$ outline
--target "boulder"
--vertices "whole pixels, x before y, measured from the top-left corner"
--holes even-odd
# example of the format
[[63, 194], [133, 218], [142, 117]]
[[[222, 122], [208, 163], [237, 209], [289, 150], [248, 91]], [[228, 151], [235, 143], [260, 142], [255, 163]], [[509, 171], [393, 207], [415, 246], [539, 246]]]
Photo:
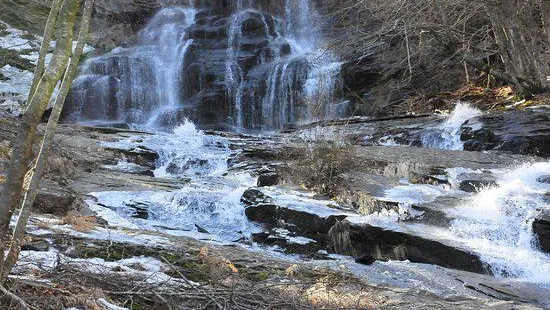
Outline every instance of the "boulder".
[[457, 176], [459, 184], [459, 189], [466, 192], [473, 193], [479, 192], [485, 188], [499, 186], [495, 177], [492, 173], [488, 171], [484, 171], [483, 173], [462, 173]]
[[269, 173], [264, 173], [259, 175], [257, 182], [257, 186], [260, 187], [273, 186], [278, 184], [279, 182], [279, 176], [277, 173], [271, 172], [267, 172]]
[[533, 227], [533, 231], [537, 236], [537, 240], [540, 247], [544, 252], [550, 253], [550, 210], [544, 210], [536, 217], [532, 225]]
[[268, 203], [272, 202], [272, 199], [264, 194], [263, 192], [257, 189], [249, 189], [244, 192], [241, 198], [241, 202], [245, 204], [250, 206], [255, 205]]
[[50, 214], [59, 216], [63, 216], [71, 211], [80, 209], [81, 206], [85, 204], [81, 199], [72, 194], [47, 190], [40, 190], [37, 194], [33, 207], [33, 211], [39, 213], [46, 214]]
[[496, 186], [498, 185], [495, 181], [489, 180], [481, 180], [477, 179], [479, 180], [465, 180], [461, 182], [460, 181], [459, 189], [463, 191], [473, 193], [481, 191], [483, 188]]

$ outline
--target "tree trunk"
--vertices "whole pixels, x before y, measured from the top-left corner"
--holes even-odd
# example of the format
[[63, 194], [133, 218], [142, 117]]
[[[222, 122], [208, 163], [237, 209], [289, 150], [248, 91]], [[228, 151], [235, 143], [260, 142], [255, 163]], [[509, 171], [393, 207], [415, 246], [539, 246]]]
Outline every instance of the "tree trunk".
[[18, 258], [23, 240], [24, 234], [37, 193], [39, 185], [51, 147], [51, 143], [64, 105], [65, 100], [77, 71], [80, 58], [82, 54], [88, 33], [93, 4], [94, 0], [86, 0], [82, 16], [78, 38], [78, 41], [66, 71], [50, 117], [47, 126], [39, 154], [38, 155], [32, 176], [21, 207], [18, 220], [14, 232], [9, 252], [3, 264], [3, 273], [0, 278], [0, 285], [4, 283], [16, 262]]
[[548, 53], [550, 49], [550, 5], [548, 0], [533, 0], [529, 1], [517, 0], [485, 0], [486, 11], [491, 21], [496, 42], [499, 48], [499, 52], [507, 73], [514, 81], [514, 85], [519, 92], [528, 95], [550, 89], [550, 84], [547, 78], [550, 73], [550, 69]]
[[[72, 48], [73, 28], [81, 0], [64, 0], [58, 19], [57, 40], [54, 54], [45, 72], [40, 79], [35, 92], [30, 99], [20, 124], [13, 144], [12, 155], [10, 160], [5, 183], [0, 198], [0, 257], [4, 258], [4, 249], [8, 242], [9, 223], [14, 210], [19, 203], [21, 197], [25, 175], [31, 158], [32, 149], [36, 133], [37, 126], [57, 84], [66, 68]], [[0, 265], [0, 274], [3, 273]]]
[[44, 72], [46, 55], [50, 47], [50, 44], [54, 33], [54, 29], [61, 6], [63, 2], [62, 0], [54, 0], [49, 15], [45, 28], [43, 36], [43, 41], [39, 53], [39, 55], [35, 69], [33, 79], [28, 97], [27, 104], [29, 103], [36, 90], [36, 88]]

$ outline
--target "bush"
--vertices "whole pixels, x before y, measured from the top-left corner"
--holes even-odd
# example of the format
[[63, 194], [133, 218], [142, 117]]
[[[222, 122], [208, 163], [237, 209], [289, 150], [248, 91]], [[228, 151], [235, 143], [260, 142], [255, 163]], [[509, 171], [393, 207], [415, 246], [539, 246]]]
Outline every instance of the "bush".
[[296, 143], [287, 155], [293, 157], [286, 166], [281, 169], [282, 178], [288, 182], [301, 185], [320, 194], [327, 195], [332, 198], [338, 196], [345, 188], [343, 175], [351, 171], [357, 167], [357, 150], [355, 146], [347, 143], [337, 142], [337, 139], [332, 140], [322, 138], [304, 142]]

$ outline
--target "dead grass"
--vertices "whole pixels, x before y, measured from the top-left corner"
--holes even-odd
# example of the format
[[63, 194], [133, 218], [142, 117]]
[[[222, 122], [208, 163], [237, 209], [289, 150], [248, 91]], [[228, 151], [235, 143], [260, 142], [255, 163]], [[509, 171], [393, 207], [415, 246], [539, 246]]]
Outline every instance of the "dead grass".
[[95, 229], [97, 225], [96, 217], [92, 216], [80, 216], [72, 212], [70, 212], [63, 217], [60, 224], [63, 225], [70, 225], [75, 230], [81, 232], [89, 232]]
[[[468, 102], [473, 106], [483, 111], [502, 110], [511, 105], [523, 99], [514, 92], [511, 87], [507, 86], [491, 88], [487, 88], [473, 85], [468, 85], [451, 92], [446, 92], [427, 95], [421, 95], [412, 97], [399, 104], [392, 106], [391, 111], [387, 111], [392, 115], [402, 115], [414, 113], [417, 114], [427, 114], [436, 113], [440, 111], [451, 111], [457, 101], [463, 101]], [[548, 95], [542, 94], [525, 100], [523, 104], [513, 107], [519, 109], [529, 106], [547, 104], [549, 103]]]
[[[10, 291], [19, 296], [34, 309], [53, 310], [75, 307], [81, 309], [104, 309], [98, 301], [103, 298], [113, 304], [133, 310], [152, 309], [166, 309], [170, 310], [183, 309], [374, 309], [383, 302], [372, 288], [365, 286], [354, 280], [334, 275], [320, 274], [313, 276], [296, 269], [291, 276], [279, 276], [261, 281], [252, 281], [236, 274], [230, 274], [216, 283], [181, 285], [163, 283], [149, 284], [145, 278], [123, 274], [94, 274], [84, 271], [82, 266], [67, 265], [59, 265], [56, 270], [34, 275], [39, 279], [46, 279], [50, 282], [39, 282], [35, 280], [12, 280], [9, 284]], [[18, 309], [16, 303], [0, 298], [0, 304], [5, 305], [5, 310]]]
[[11, 147], [9, 141], [3, 141], [1, 142], [0, 143], [0, 160], [9, 160], [11, 157], [11, 151], [12, 153]]
[[[97, 269], [102, 266], [91, 260], [89, 268], [81, 262], [59, 261], [54, 269], [32, 269], [19, 271], [23, 277], [11, 278], [7, 286], [10, 291], [21, 298], [34, 309], [51, 310], [71, 308], [86, 309], [104, 309], [99, 300], [103, 298], [113, 304], [133, 310], [158, 309], [176, 310], [187, 309], [370, 309], [384, 303], [381, 291], [366, 285], [345, 271], [337, 272], [320, 268], [313, 269], [299, 264], [292, 265], [278, 261], [270, 261], [262, 258], [258, 261], [242, 256], [236, 256], [211, 246], [188, 248], [185, 252], [164, 251], [143, 246], [138, 252], [104, 259], [109, 261], [138, 256], [157, 258], [165, 264], [159, 271], [172, 277], [164, 282], [150, 281], [155, 274], [138, 272], [147, 268], [143, 265], [132, 267], [136, 272], [105, 266], [105, 270]], [[122, 251], [115, 242], [95, 245], [100, 252]], [[0, 310], [16, 310], [17, 304], [0, 295]], [[100, 253], [75, 251], [82, 258], [104, 257]], [[77, 245], [79, 241], [72, 238], [69, 244]], [[231, 256], [233, 260], [226, 259], [226, 255]]]
[[357, 150], [353, 145], [337, 142], [325, 140], [320, 140], [309, 143], [297, 144], [290, 155], [294, 160], [290, 161], [287, 166], [281, 168], [281, 174], [283, 179], [290, 183], [299, 184], [306, 188], [314, 191], [320, 194], [336, 197], [345, 189], [343, 175], [351, 171], [357, 167]]

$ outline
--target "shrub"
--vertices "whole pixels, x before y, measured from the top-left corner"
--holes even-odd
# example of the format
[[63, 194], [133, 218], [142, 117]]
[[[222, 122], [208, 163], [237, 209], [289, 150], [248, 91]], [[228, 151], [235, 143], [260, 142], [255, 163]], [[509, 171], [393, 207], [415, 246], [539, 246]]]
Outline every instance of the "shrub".
[[301, 185], [318, 193], [332, 197], [338, 196], [345, 188], [343, 175], [353, 170], [357, 165], [357, 150], [355, 146], [343, 142], [339, 139], [326, 139], [326, 137], [316, 138], [312, 140], [295, 143], [292, 149], [287, 155], [294, 159], [281, 169], [282, 178], [288, 182]]

